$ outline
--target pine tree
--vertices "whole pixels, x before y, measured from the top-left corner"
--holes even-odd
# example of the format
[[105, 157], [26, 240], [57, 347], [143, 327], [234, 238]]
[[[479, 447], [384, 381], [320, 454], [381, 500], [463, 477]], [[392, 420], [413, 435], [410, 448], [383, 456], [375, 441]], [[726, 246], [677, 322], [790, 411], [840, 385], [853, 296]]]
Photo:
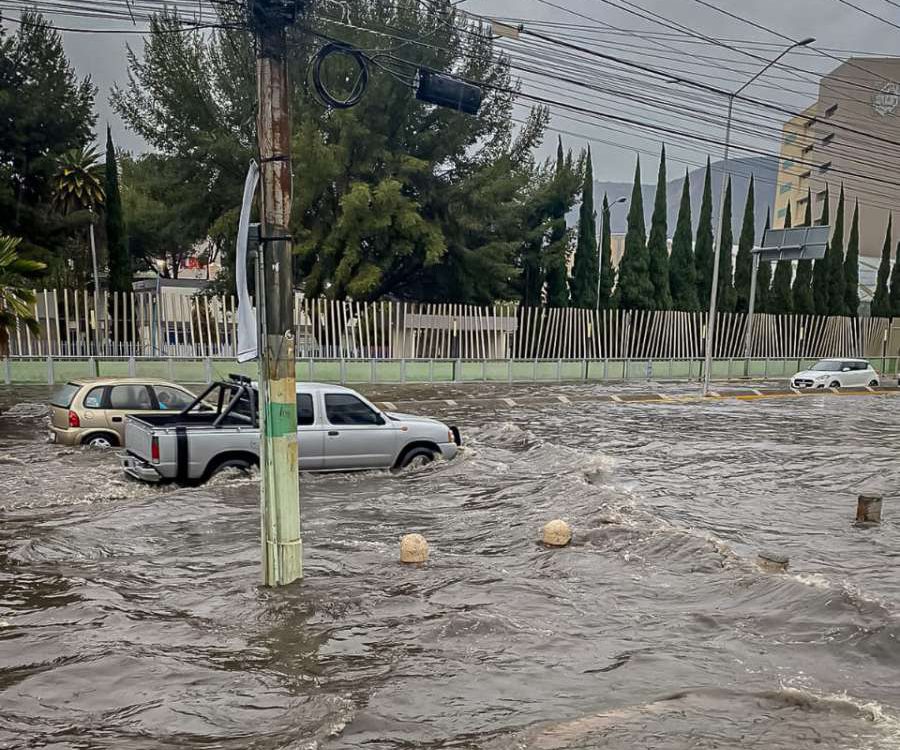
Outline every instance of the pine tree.
[[844, 273], [844, 190], [842, 184], [838, 205], [836, 218], [831, 243], [827, 252], [830, 253], [830, 258], [826, 253], [826, 265], [828, 276], [828, 315], [839, 316], [847, 314], [845, 293], [846, 287]]
[[[560, 308], [569, 306], [569, 296], [567, 263], [569, 246], [569, 234], [565, 219], [566, 207], [559, 203], [551, 216], [550, 233], [545, 251], [546, 291], [548, 307]], [[563, 181], [568, 166], [560, 137], [558, 141], [555, 181]]]
[[739, 312], [748, 312], [749, 308], [750, 289], [753, 262], [752, 251], [755, 241], [755, 228], [754, 224], [755, 212], [755, 193], [754, 178], [751, 176], [744, 213], [738, 251], [736, 258], [734, 280], [736, 305], [735, 309]]
[[898, 242], [897, 247], [894, 265], [891, 275], [889, 297], [890, 313], [891, 317], [900, 317], [900, 242]]
[[[793, 304], [793, 313], [798, 314], [811, 314], [815, 313], [812, 291], [812, 279], [813, 269], [811, 260], [802, 260], [798, 262], [792, 290]], [[801, 226], [812, 226], [811, 190], [809, 190], [804, 221]]]
[[704, 188], [694, 250], [697, 281], [697, 293], [701, 310], [708, 311], [712, 284], [714, 250], [713, 248], [711, 168], [709, 159], [708, 159], [705, 177]]
[[598, 267], [596, 225], [596, 213], [594, 209], [593, 192], [594, 179], [590, 147], [588, 148], [585, 166], [581, 205], [579, 213], [578, 233], [573, 268], [573, 276], [571, 284], [572, 307], [593, 309], [597, 306]]
[[667, 205], [666, 160], [665, 147], [663, 147], [660, 161], [657, 186], [648, 244], [649, 268], [650, 278], [654, 288], [655, 309], [660, 310], [667, 310], [672, 308], [672, 298], [669, 279], [669, 257], [667, 239]]
[[717, 310], [724, 312], [734, 312], [736, 299], [733, 281], [733, 243], [732, 214], [732, 187], [730, 176], [726, 188], [723, 213], [722, 229], [719, 246], [719, 270], [717, 284]]
[[686, 171], [681, 200], [672, 246], [672, 251], [669, 263], [669, 277], [673, 308], [682, 311], [694, 312], [701, 308], [697, 294], [697, 277], [693, 249], [690, 185], [689, 172]]
[[[791, 261], [778, 261], [773, 278], [770, 299], [770, 312], [777, 314], [787, 314], [792, 312], [791, 282], [793, 269]], [[789, 201], [784, 222], [784, 228], [790, 228], [792, 220], [791, 213], [791, 205]]]
[[889, 290], [888, 284], [890, 276], [892, 240], [892, 215], [890, 213], [878, 273], [876, 287], [871, 305], [871, 317], [891, 317], [891, 312]]
[[[761, 262], [758, 269], [757, 286], [755, 304], [755, 312], [764, 313], [770, 313], [770, 291], [772, 279], [772, 266], [770, 262]], [[768, 231], [771, 225], [771, 218], [770, 211], [767, 210], [767, 217], [764, 231]]]
[[[829, 315], [828, 292], [828, 263], [830, 243], [826, 245], [825, 257], [815, 260], [813, 270], [812, 291], [815, 315]], [[829, 224], [830, 203], [828, 186], [826, 184], [824, 203], [822, 213], [818, 223], [821, 227]]]
[[654, 289], [649, 272], [649, 259], [646, 243], [646, 234], [642, 198], [640, 163], [638, 158], [635, 173], [635, 177], [628, 217], [624, 251], [619, 266], [619, 279], [616, 295], [618, 306], [623, 309], [653, 309], [655, 305]]
[[109, 290], [115, 292], [130, 292], [132, 287], [132, 270], [122, 210], [121, 197], [119, 187], [118, 166], [110, 129], [108, 125], [107, 132], [105, 175], [105, 191], [106, 199], [105, 220], [108, 254], [109, 278]]
[[860, 302], [859, 296], [859, 207], [857, 199], [855, 204], [847, 253], [843, 266], [845, 290], [845, 313], [851, 317], [857, 317]]
[[613, 305], [613, 290], [615, 286], [615, 270], [612, 264], [611, 231], [610, 220], [610, 208], [607, 195], [604, 194], [602, 209], [602, 222], [600, 246], [600, 278], [598, 304], [600, 309], [610, 309]]

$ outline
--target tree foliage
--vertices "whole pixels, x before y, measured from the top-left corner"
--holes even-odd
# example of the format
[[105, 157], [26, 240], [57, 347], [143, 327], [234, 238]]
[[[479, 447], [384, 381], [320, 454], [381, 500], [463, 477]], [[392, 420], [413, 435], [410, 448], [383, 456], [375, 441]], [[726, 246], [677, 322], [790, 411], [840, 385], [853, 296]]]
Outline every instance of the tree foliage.
[[732, 184], [729, 176], [725, 192], [722, 222], [722, 227], [719, 245], [719, 269], [717, 283], [717, 310], [725, 312], [732, 312], [735, 308], [736, 300], [733, 279], [733, 255], [732, 202]]
[[838, 316], [847, 314], [846, 305], [846, 289], [844, 265], [844, 189], [842, 184], [831, 241], [825, 256], [828, 284], [828, 314]]
[[[755, 304], [755, 312], [764, 313], [770, 313], [770, 291], [772, 280], [772, 264], [768, 263], [760, 263], [757, 276], [757, 286]], [[771, 216], [768, 210], [766, 220], [764, 231], [768, 231], [771, 225]]]
[[845, 290], [845, 314], [852, 317], [857, 317], [860, 302], [859, 296], [859, 206], [858, 200], [855, 204], [846, 256], [843, 266]]
[[735, 301], [735, 311], [748, 313], [753, 260], [752, 252], [755, 242], [755, 228], [754, 224], [755, 210], [755, 179], [751, 176], [743, 217], [741, 233], [739, 239], [734, 275]]
[[21, 239], [0, 234], [0, 356], [6, 356], [9, 351], [9, 332], [19, 323], [23, 325], [34, 335], [39, 335], [40, 327], [34, 312], [35, 297], [32, 291], [33, 277], [47, 268], [43, 262], [20, 258], [18, 251]]
[[107, 135], [104, 190], [106, 199], [105, 220], [109, 277], [109, 287], [110, 291], [129, 292], [132, 287], [132, 270], [123, 214], [119, 182], [119, 172], [117, 159], [110, 129], [107, 126]]
[[72, 223], [59, 216], [52, 206], [53, 180], [59, 158], [70, 149], [82, 149], [90, 139], [95, 117], [92, 111], [95, 89], [89, 78], [79, 79], [65, 56], [60, 35], [41, 15], [26, 10], [21, 16], [15, 33], [11, 35], [0, 25], [0, 231], [22, 238], [17, 251], [22, 257], [39, 259], [55, 266], [66, 263], [65, 251]]
[[[769, 300], [769, 312], [776, 314], [790, 314], [793, 310], [793, 302], [791, 290], [791, 284], [793, 273], [793, 265], [791, 261], [778, 261], [775, 268]], [[792, 225], [791, 206], [790, 201], [787, 206], [784, 222], [784, 228], [789, 229]]]
[[627, 221], [627, 231], [625, 239], [623, 255], [619, 263], [616, 296], [617, 306], [623, 309], [655, 309], [655, 291], [650, 276], [650, 264], [646, 241], [646, 233], [642, 197], [640, 162], [639, 158], [636, 165], [634, 183]]
[[669, 277], [669, 262], [667, 220], [667, 205], [666, 158], [665, 147], [663, 147], [660, 160], [657, 184], [649, 237], [647, 245], [649, 261], [649, 275], [654, 288], [655, 310], [667, 310], [672, 308], [672, 298]]
[[708, 159], [705, 176], [704, 187], [694, 249], [697, 284], [697, 292], [701, 311], [708, 311], [712, 286], [714, 248], [713, 243], [711, 167]]
[[672, 242], [672, 250], [669, 262], [669, 276], [672, 305], [675, 310], [692, 312], [701, 309], [697, 294], [697, 276], [693, 248], [689, 171], [686, 171], [674, 236]]
[[[812, 288], [813, 260], [800, 260], [797, 264], [792, 290], [793, 310], [794, 314], [813, 314], [815, 310]], [[805, 218], [800, 226], [812, 226], [811, 190], [808, 190]]]
[[880, 265], [878, 271], [876, 286], [871, 305], [871, 316], [876, 317], [891, 317], [891, 310], [889, 288], [889, 283], [891, 268], [892, 233], [892, 214], [890, 214], [883, 246]]
[[[828, 266], [830, 242], [826, 247], [826, 252], [824, 257], [815, 261], [813, 268], [812, 291], [814, 311], [817, 315], [829, 315]], [[830, 205], [829, 190], [826, 184], [823, 208], [818, 224], [824, 226], [829, 224]]]
[[[565, 214], [571, 206], [568, 192], [564, 190], [557, 190], [552, 192], [553, 198], [549, 213], [549, 233], [544, 253], [544, 263], [546, 278], [546, 302], [549, 307], [562, 308], [569, 306], [570, 298], [568, 280], [568, 255], [571, 236], [566, 223]], [[555, 178], [553, 182], [554, 187], [561, 186], [572, 171], [572, 160], [571, 151], [566, 157], [560, 137], [558, 144]]]
[[612, 307], [614, 302], [613, 292], [615, 285], [616, 271], [612, 263], [611, 231], [610, 218], [610, 205], [608, 201], [608, 196], [604, 194], [602, 206], [602, 220], [600, 246], [600, 276], [598, 305], [599, 309], [608, 309]]
[[577, 234], [577, 238], [571, 286], [572, 307], [594, 309], [597, 304], [597, 291], [599, 270], [596, 225], [596, 213], [594, 208], [593, 187], [594, 179], [591, 154], [589, 149], [585, 161], [584, 178]]

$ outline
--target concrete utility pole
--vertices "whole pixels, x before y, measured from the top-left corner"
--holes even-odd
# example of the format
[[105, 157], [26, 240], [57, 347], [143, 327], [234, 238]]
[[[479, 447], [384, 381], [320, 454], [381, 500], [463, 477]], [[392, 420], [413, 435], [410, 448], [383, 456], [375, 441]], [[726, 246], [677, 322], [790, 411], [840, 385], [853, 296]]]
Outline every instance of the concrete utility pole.
[[290, 101], [286, 53], [286, 28], [293, 20], [295, 3], [291, 0], [250, 0], [250, 10], [258, 41], [257, 81], [258, 85], [258, 137], [261, 177], [261, 240], [260, 247], [264, 294], [257, 301], [259, 323], [261, 512], [264, 586], [284, 586], [302, 577], [302, 555], [298, 463], [292, 256], [291, 238], [288, 232], [292, 189], [290, 154], [291, 132]]

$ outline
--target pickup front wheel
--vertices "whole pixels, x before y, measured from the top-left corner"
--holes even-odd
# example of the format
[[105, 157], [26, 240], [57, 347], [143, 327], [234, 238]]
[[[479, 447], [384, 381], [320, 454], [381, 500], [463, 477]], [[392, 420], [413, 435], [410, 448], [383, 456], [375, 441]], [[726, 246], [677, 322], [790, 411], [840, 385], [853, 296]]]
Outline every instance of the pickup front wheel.
[[399, 468], [406, 468], [410, 467], [417, 468], [430, 464], [435, 460], [435, 454], [431, 449], [424, 447], [418, 447], [410, 450], [404, 455], [399, 464]]

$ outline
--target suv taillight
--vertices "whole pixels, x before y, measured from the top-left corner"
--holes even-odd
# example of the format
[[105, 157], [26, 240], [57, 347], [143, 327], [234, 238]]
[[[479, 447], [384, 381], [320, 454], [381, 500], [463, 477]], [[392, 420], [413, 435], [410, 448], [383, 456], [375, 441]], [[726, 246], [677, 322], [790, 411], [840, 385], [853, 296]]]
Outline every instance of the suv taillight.
[[68, 413], [68, 423], [69, 427], [74, 428], [80, 428], [80, 420], [76, 412], [70, 410]]
[[152, 462], [158, 464], [160, 461], [160, 456], [159, 441], [158, 437], [154, 436], [151, 441], [151, 458]]

